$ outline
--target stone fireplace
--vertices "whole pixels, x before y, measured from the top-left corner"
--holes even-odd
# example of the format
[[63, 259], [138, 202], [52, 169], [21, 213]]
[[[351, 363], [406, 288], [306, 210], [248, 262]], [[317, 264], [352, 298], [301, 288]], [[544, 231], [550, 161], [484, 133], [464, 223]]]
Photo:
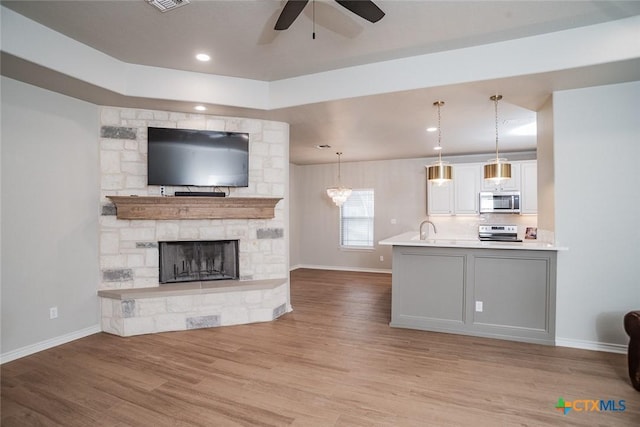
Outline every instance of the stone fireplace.
[[[266, 321], [272, 320], [291, 310], [289, 295], [287, 192], [288, 184], [288, 125], [280, 122], [145, 110], [105, 107], [101, 114], [100, 154], [102, 209], [100, 221], [100, 245], [102, 326], [104, 331], [124, 336], [149, 333]], [[171, 195], [176, 191], [198, 191], [192, 188], [148, 186], [146, 178], [147, 126], [248, 132], [250, 137], [249, 187], [229, 189], [229, 200], [272, 198], [282, 199], [275, 206], [273, 218], [253, 218], [240, 215], [200, 219], [173, 217], [169, 219], [118, 219], [116, 207], [106, 196], [134, 196], [138, 199]], [[175, 242], [217, 242], [230, 242], [215, 249], [207, 243], [197, 249], [176, 249]], [[160, 259], [169, 255], [177, 257], [161, 270]], [[229, 247], [236, 247], [235, 260], [230, 260]], [[219, 259], [208, 255], [225, 258], [225, 267], [221, 268]], [[199, 251], [205, 257], [192, 255], [189, 251]], [[165, 197], [171, 200], [184, 198]], [[199, 277], [193, 275], [197, 269]]]
[[159, 280], [160, 284], [200, 281], [219, 280], [239, 280], [238, 261], [238, 240], [220, 240], [218, 241], [181, 241], [159, 242]]

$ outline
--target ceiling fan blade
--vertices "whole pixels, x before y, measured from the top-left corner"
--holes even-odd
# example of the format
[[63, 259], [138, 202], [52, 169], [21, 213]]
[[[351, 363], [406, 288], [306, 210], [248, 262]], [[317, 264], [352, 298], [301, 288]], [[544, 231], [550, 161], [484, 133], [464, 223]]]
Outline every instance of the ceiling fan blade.
[[377, 22], [385, 16], [385, 13], [375, 4], [370, 0], [336, 0], [337, 3], [359, 16], [373, 23]]
[[289, 0], [285, 5], [275, 25], [274, 30], [287, 30], [300, 14], [308, 2], [310, 0]]

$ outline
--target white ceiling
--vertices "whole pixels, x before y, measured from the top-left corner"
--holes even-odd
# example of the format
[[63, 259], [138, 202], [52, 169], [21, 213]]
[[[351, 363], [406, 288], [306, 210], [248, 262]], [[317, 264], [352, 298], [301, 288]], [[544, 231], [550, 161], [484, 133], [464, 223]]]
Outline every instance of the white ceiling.
[[[162, 14], [143, 0], [93, 1], [2, 1], [3, 5], [54, 30], [127, 63], [266, 81], [273, 81], [353, 66], [498, 42], [596, 24], [640, 14], [640, 1], [375, 1], [387, 15], [376, 24], [368, 23], [331, 0], [311, 1], [289, 30], [277, 32], [272, 29], [285, 1], [270, 0], [244, 1], [197, 1]], [[494, 110], [488, 96], [500, 92], [506, 96], [500, 105], [500, 144], [503, 151], [535, 151], [536, 136], [512, 135], [514, 129], [535, 121], [535, 111], [554, 90], [620, 82], [638, 79], [637, 62], [620, 64], [601, 64], [591, 67], [489, 81], [398, 92], [309, 104], [269, 111], [242, 109], [220, 105], [209, 105], [209, 113], [278, 119], [291, 124], [291, 161], [300, 165], [335, 161], [335, 150], [344, 152], [344, 161], [432, 156], [438, 135], [424, 132], [427, 126], [436, 124], [436, 109], [431, 105], [438, 99], [446, 101], [442, 111], [442, 144], [446, 154], [488, 153], [495, 149]], [[2, 69], [4, 75], [104, 105], [124, 105], [192, 112], [192, 104], [156, 100], [119, 97], [4, 54]], [[197, 63], [192, 57], [200, 51], [209, 53], [213, 59], [207, 63]], [[313, 147], [319, 144], [329, 144], [333, 149], [322, 152]], [[316, 38], [312, 40], [314, 8]]]

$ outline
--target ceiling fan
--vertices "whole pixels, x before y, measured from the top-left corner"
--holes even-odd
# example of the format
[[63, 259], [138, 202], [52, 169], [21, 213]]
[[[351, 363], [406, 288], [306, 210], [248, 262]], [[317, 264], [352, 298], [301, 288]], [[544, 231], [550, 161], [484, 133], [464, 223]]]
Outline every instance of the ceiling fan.
[[[355, 14], [370, 22], [375, 23], [384, 17], [385, 13], [370, 0], [334, 0], [338, 3]], [[274, 27], [275, 30], [287, 30], [296, 19], [310, 0], [288, 0], [283, 9]]]

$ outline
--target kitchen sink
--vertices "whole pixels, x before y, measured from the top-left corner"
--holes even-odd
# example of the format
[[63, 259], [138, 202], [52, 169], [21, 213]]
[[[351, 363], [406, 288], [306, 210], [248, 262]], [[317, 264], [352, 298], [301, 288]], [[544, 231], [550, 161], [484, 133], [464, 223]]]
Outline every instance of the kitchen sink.
[[459, 243], [463, 243], [476, 242], [479, 240], [475, 239], [463, 239], [441, 238], [435, 238], [419, 239], [419, 235], [416, 235], [411, 238], [412, 241], [417, 241], [422, 242], [426, 244], [439, 244], [454, 245]]

